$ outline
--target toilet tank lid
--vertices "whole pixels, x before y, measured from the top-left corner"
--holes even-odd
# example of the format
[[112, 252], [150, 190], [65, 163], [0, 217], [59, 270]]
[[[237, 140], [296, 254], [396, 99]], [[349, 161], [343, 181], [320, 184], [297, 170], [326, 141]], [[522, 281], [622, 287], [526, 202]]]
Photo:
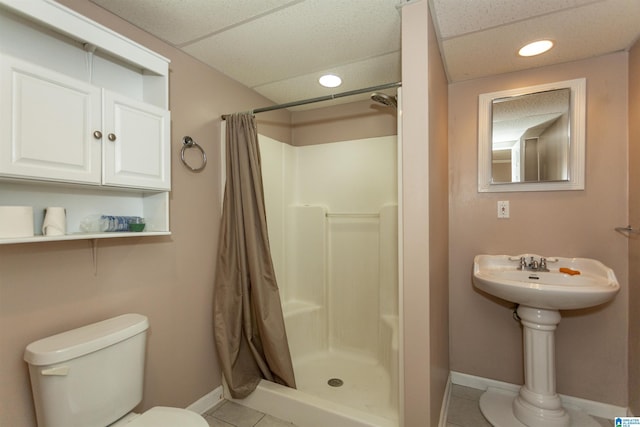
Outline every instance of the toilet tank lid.
[[120, 316], [95, 323], [35, 341], [26, 347], [24, 355], [24, 360], [31, 365], [44, 366], [67, 361], [93, 352], [127, 339], [147, 330], [149, 325], [147, 317], [139, 314], [125, 314]]

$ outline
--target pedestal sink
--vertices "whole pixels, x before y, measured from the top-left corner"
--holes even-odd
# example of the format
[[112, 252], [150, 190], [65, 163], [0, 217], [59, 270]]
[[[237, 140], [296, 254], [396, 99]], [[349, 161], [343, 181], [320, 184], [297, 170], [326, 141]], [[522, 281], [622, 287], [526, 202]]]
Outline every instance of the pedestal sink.
[[525, 382], [515, 398], [498, 389], [490, 389], [481, 396], [480, 407], [485, 417], [496, 427], [598, 427], [599, 423], [584, 414], [565, 410], [555, 389], [555, 353], [554, 332], [561, 319], [559, 310], [586, 308], [602, 304], [614, 298], [620, 287], [613, 271], [599, 261], [583, 258], [554, 258], [531, 254], [515, 255], [479, 255], [474, 258], [473, 283], [477, 288], [497, 297], [519, 304], [517, 312], [523, 326]]

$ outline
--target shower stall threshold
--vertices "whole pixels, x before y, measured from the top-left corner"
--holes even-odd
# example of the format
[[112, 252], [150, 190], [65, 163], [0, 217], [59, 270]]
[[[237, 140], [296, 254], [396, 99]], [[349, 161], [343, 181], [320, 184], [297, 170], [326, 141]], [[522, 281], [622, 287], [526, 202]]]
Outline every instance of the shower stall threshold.
[[225, 385], [224, 398], [242, 405], [290, 422], [302, 427], [325, 427], [330, 426], [353, 427], [399, 427], [398, 420], [392, 420], [361, 411], [311, 395], [307, 393], [264, 380], [262, 380], [255, 391], [245, 399], [231, 399]]

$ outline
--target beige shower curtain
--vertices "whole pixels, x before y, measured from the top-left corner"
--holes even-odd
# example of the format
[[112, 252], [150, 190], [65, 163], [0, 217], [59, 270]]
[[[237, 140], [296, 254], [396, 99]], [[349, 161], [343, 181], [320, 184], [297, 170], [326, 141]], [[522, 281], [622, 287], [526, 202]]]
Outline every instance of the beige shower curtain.
[[214, 294], [214, 335], [222, 370], [233, 398], [244, 398], [255, 389], [261, 378], [295, 388], [295, 381], [284, 323], [280, 299], [268, 241], [260, 157], [255, 119], [252, 114], [233, 114], [226, 117], [227, 163], [226, 182]]

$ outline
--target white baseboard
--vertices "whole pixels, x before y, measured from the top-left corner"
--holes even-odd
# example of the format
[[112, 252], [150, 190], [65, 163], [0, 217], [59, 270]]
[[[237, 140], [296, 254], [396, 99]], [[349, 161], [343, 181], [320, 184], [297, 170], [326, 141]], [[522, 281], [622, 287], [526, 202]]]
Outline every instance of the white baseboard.
[[518, 392], [521, 386], [519, 385], [503, 382], [481, 377], [475, 376], [454, 371], [451, 371], [451, 382], [454, 384], [473, 388], [481, 390], [485, 390], [490, 387], [498, 388], [512, 392]]
[[[589, 400], [560, 394], [559, 396], [564, 405], [582, 410], [590, 415], [603, 418], [612, 419], [617, 416], [630, 413], [628, 408], [613, 405]], [[452, 371], [451, 374], [451, 383], [482, 390], [486, 390], [488, 387], [492, 387], [508, 391], [517, 393], [521, 386], [514, 384], [489, 379]]]
[[203, 414], [221, 403], [224, 399], [223, 394], [223, 386], [219, 386], [187, 407], [186, 409], [199, 414]]

